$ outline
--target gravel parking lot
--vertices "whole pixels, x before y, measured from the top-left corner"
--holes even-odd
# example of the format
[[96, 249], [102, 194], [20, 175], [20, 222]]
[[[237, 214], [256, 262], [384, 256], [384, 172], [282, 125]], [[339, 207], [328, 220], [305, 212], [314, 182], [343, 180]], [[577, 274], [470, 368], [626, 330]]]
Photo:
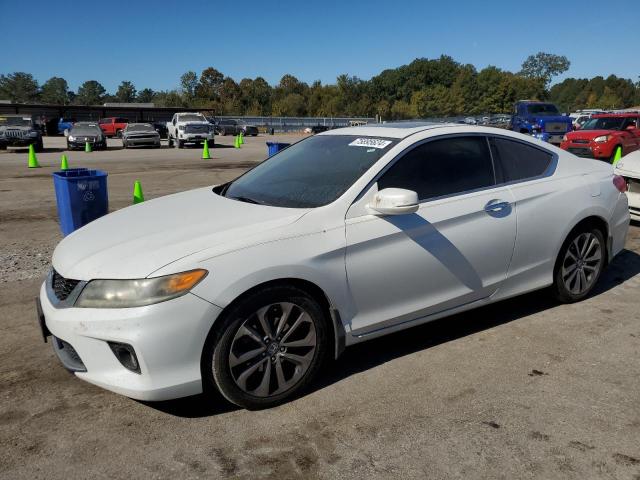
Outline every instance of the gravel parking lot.
[[[38, 155], [42, 169], [27, 169], [27, 152], [0, 152], [0, 430], [0, 478], [22, 479], [45, 478], [500, 478], [640, 479], [640, 226], [632, 224], [625, 249], [603, 275], [592, 297], [577, 305], [557, 305], [543, 291], [459, 315], [352, 347], [336, 362], [332, 363], [306, 396], [271, 410], [252, 412], [237, 409], [220, 399], [214, 402], [197, 397], [153, 404], [130, 400], [76, 379], [60, 366], [49, 344], [43, 343], [35, 321], [34, 299], [56, 243], [60, 240], [51, 173], [57, 169], [65, 143], [61, 138], [45, 138], [45, 152]], [[110, 140], [107, 152], [69, 152], [69, 164], [107, 170], [111, 210], [130, 205], [134, 180], [141, 180], [146, 199], [231, 179], [267, 156], [265, 141], [295, 142], [300, 136], [248, 137], [241, 150], [233, 149], [233, 137], [217, 138], [212, 160], [202, 160], [199, 149], [120, 150], [120, 140]]]

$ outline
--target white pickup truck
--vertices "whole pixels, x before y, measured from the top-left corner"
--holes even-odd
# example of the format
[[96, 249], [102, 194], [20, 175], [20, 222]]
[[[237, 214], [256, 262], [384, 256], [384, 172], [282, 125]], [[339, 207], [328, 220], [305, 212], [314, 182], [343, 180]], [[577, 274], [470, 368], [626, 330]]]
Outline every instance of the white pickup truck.
[[174, 113], [171, 121], [167, 122], [168, 134], [168, 143], [170, 147], [174, 145], [178, 148], [182, 148], [187, 143], [191, 143], [197, 146], [207, 140], [210, 147], [214, 145], [214, 126], [208, 122], [204, 115], [198, 113], [186, 112]]

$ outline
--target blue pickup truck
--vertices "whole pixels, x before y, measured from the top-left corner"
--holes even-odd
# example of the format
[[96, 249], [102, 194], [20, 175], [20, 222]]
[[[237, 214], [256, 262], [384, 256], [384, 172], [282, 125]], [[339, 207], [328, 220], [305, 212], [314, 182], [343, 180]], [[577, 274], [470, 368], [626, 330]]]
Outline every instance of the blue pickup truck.
[[516, 102], [515, 107], [514, 114], [511, 118], [509, 129], [518, 132], [531, 135], [544, 141], [557, 145], [561, 143], [564, 135], [573, 130], [572, 119], [568, 116], [562, 115], [554, 104], [544, 102], [524, 100]]

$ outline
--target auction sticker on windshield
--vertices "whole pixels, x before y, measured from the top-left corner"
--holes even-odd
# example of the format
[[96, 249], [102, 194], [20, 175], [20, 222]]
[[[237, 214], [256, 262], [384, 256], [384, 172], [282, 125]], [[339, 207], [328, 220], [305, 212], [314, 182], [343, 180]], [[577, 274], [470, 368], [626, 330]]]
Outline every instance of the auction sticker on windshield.
[[351, 146], [355, 146], [371, 148], [383, 149], [387, 147], [388, 145], [392, 143], [390, 140], [379, 139], [375, 138], [357, 138], [348, 145]]

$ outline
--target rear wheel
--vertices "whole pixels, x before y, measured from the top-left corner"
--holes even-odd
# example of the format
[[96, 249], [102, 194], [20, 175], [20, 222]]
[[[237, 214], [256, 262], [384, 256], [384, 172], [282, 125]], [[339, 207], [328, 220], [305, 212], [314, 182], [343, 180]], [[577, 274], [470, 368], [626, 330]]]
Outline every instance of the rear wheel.
[[565, 303], [572, 303], [584, 299], [591, 291], [595, 285], [605, 265], [606, 253], [606, 246], [603, 234], [598, 228], [590, 227], [576, 229], [565, 241], [559, 255], [554, 278], [554, 292], [557, 299]]
[[327, 320], [326, 315], [316, 300], [302, 290], [287, 285], [260, 289], [251, 294], [226, 313], [212, 329], [203, 353], [203, 379], [210, 384], [214, 384], [226, 399], [235, 404], [250, 409], [268, 408], [284, 402], [303, 390], [311, 381], [326, 358], [328, 347]]

